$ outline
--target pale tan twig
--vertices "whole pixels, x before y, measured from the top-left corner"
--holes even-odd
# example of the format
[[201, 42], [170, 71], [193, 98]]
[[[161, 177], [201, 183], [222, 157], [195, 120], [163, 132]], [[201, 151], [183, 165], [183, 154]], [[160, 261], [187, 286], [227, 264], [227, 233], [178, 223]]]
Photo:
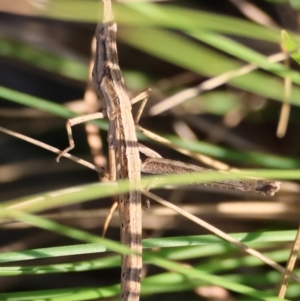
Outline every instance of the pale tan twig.
[[[285, 220], [288, 215], [289, 222], [297, 222], [299, 219], [300, 209], [296, 202], [287, 204], [276, 201], [262, 201], [250, 200], [237, 202], [236, 200], [229, 200], [216, 204], [210, 204], [208, 198], [204, 198], [201, 203], [185, 203], [180, 205], [181, 209], [197, 216], [213, 216], [217, 219], [221, 217], [226, 219], [231, 218], [231, 219], [256, 222], [263, 221]], [[63, 211], [58, 213], [48, 214], [41, 214], [42, 217], [58, 220], [63, 220], [68, 225], [76, 222], [76, 225], [81, 228], [89, 229], [97, 227], [103, 227], [107, 212], [106, 208], [100, 209], [83, 210]], [[170, 229], [174, 227], [175, 219], [177, 213], [159, 205], [152, 204], [151, 209], [147, 213], [143, 215], [143, 227], [154, 231]], [[15, 229], [20, 228], [29, 228], [33, 226], [21, 222], [5, 223], [0, 226], [2, 227]], [[112, 217], [111, 224], [115, 227], [119, 227], [118, 215], [115, 211]], [[187, 189], [198, 189], [198, 186], [185, 187], [175, 191], [177, 197], [179, 192], [183, 192]], [[190, 230], [188, 225], [184, 224], [179, 227]], [[26, 205], [20, 208], [26, 209]]]
[[[292, 87], [292, 82], [290, 78], [285, 76], [284, 81], [284, 99], [281, 108], [281, 109], [276, 135], [277, 133], [277, 137], [282, 138], [284, 137], [287, 129], [289, 117], [290, 115], [291, 106], [288, 102], [290, 99]], [[281, 47], [282, 51], [286, 53], [288, 52], [286, 48], [283, 43], [284, 39], [285, 31], [281, 31], [281, 41], [282, 39]], [[290, 60], [288, 59], [286, 60], [285, 61], [285, 65], [286, 67], [290, 67]]]
[[[45, 149], [54, 153], [59, 154], [63, 151], [47, 144], [34, 139], [7, 129], [0, 127], [0, 131], [15, 137], [33, 144]], [[84, 160], [72, 155], [68, 153], [63, 154], [63, 158], [64, 157], [74, 161], [86, 167], [96, 171], [101, 174], [103, 174], [104, 170], [103, 168], [99, 167], [96, 166]]]
[[[226, 83], [230, 80], [234, 78], [251, 72], [259, 68], [257, 65], [252, 64], [248, 64], [236, 70], [232, 70], [207, 80], [203, 82], [199, 85], [195, 87], [186, 89], [171, 96], [167, 98], [159, 103], [155, 105], [149, 110], [149, 114], [153, 116], [161, 113], [174, 107], [187, 100], [200, 94], [205, 91], [211, 90], [221, 85]], [[289, 55], [286, 53], [278, 53], [268, 57], [268, 62], [279, 62], [286, 59]]]
[[[142, 190], [142, 193], [149, 198], [150, 198], [185, 217], [197, 224], [206, 229], [210, 232], [214, 234], [228, 242], [234, 245], [248, 254], [252, 255], [281, 273], [285, 272], [284, 268], [272, 260], [268, 258], [259, 252], [247, 246], [229, 235], [201, 219], [183, 210], [177, 206], [169, 202], [146, 190]], [[291, 272], [290, 278], [300, 283], [300, 277], [292, 273]]]
[[[94, 37], [91, 44], [91, 57], [89, 67], [89, 76], [86, 88], [83, 99], [86, 106], [86, 114], [92, 114], [98, 112], [99, 108], [99, 103], [92, 79], [92, 72], [95, 60], [96, 42], [96, 38]], [[85, 124], [85, 128], [87, 135], [87, 139], [94, 162], [96, 166], [106, 166], [107, 161], [103, 153], [102, 147], [103, 147], [102, 141], [100, 138], [100, 134], [99, 127], [90, 123]], [[102, 179], [100, 176], [100, 180]]]
[[292, 249], [287, 263], [286, 266], [282, 281], [280, 287], [278, 295], [279, 298], [284, 298], [287, 289], [288, 283], [291, 277], [298, 255], [300, 247], [300, 225], [298, 225], [297, 235], [296, 235]]
[[[92, 73], [95, 61], [96, 51], [96, 38], [94, 37], [91, 44], [91, 58], [89, 68], [89, 76], [86, 88], [84, 95], [84, 101], [86, 105], [87, 110], [86, 111], [87, 114], [93, 114], [99, 111], [99, 103], [97, 95], [92, 78]], [[87, 135], [87, 139], [94, 162], [96, 166], [107, 166], [107, 161], [103, 153], [103, 145], [102, 141], [100, 137], [100, 132], [99, 127], [90, 123], [85, 124], [85, 128]], [[104, 237], [108, 228], [112, 215], [114, 211], [118, 206], [118, 202], [114, 201], [105, 219], [102, 232], [102, 236]], [[104, 181], [107, 179], [99, 174], [99, 181]]]
[[198, 139], [196, 135], [192, 129], [188, 126], [186, 122], [181, 121], [183, 120], [178, 120], [173, 123], [173, 128], [175, 132], [182, 140], [189, 141], [197, 141]]
[[150, 139], [151, 139], [161, 144], [171, 148], [179, 152], [205, 164], [213, 167], [219, 170], [226, 170], [237, 171], [237, 169], [233, 169], [228, 165], [220, 161], [216, 160], [213, 159], [207, 156], [191, 151], [188, 150], [182, 147], [180, 147], [173, 143], [169, 140], [144, 128], [139, 125], [136, 125], [136, 130], [138, 131]]
[[246, 17], [254, 22], [267, 27], [278, 29], [278, 26], [270, 16], [263, 11], [252, 3], [248, 1], [242, 0], [228, 0], [239, 9], [241, 13], [245, 15]]
[[104, 222], [103, 227], [102, 237], [104, 237], [106, 233], [110, 222], [112, 218], [113, 214], [117, 208], [118, 206], [118, 202], [116, 199], [116, 202], [115, 200], [110, 208], [109, 212], [106, 217]]

